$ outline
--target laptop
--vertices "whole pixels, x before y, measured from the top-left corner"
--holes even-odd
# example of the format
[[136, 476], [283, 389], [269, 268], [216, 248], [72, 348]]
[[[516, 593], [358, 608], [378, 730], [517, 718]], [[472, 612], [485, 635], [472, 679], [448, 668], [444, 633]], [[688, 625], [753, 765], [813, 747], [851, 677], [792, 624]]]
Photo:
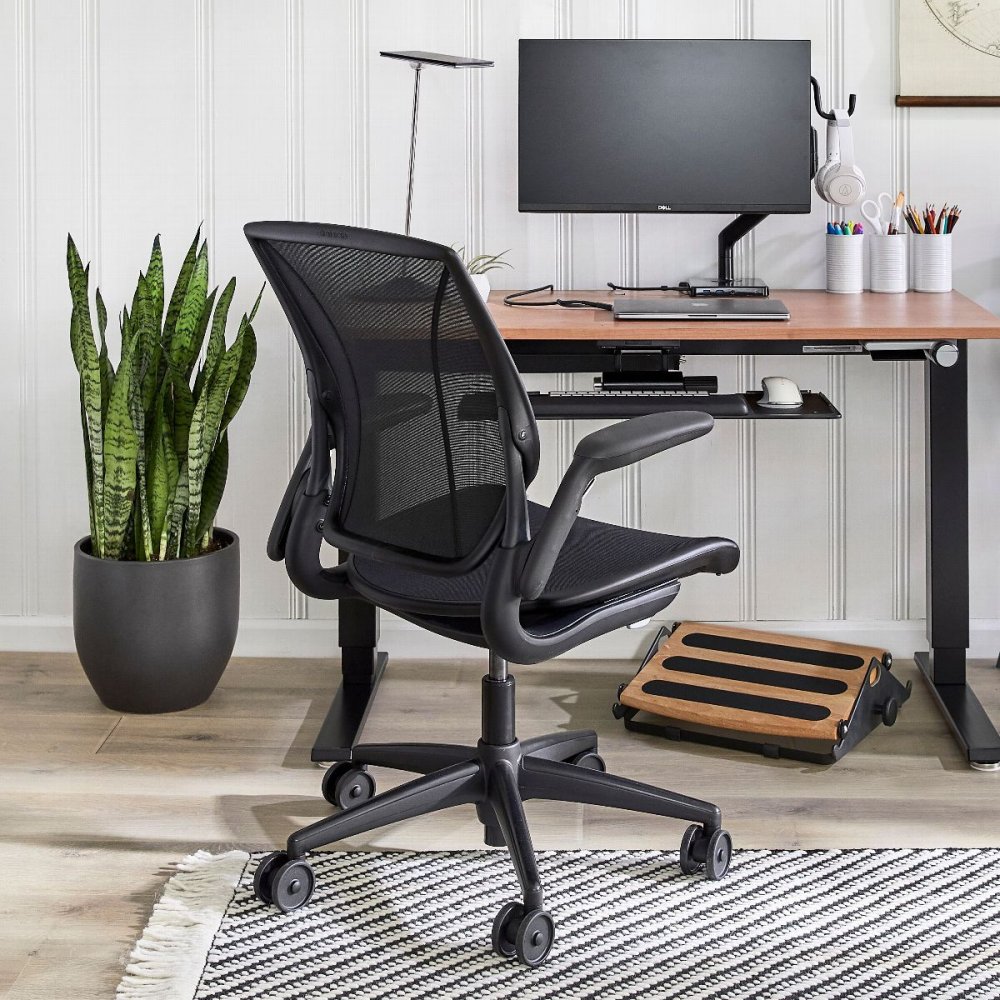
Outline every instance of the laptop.
[[756, 320], [788, 320], [790, 316], [788, 309], [781, 300], [770, 298], [692, 298], [688, 296], [679, 296], [674, 298], [650, 299], [638, 299], [620, 298], [613, 302], [613, 315], [616, 320], [733, 320], [737, 321]]

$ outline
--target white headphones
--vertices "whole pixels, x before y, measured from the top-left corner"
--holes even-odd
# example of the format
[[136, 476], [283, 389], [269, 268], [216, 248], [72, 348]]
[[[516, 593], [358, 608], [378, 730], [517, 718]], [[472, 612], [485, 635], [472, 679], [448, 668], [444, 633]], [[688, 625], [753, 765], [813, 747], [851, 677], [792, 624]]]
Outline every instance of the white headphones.
[[855, 162], [852, 127], [849, 115], [845, 109], [832, 109], [827, 125], [827, 160], [817, 173], [815, 180], [816, 190], [822, 199], [834, 205], [845, 206], [857, 203], [863, 198], [866, 188], [864, 174]]

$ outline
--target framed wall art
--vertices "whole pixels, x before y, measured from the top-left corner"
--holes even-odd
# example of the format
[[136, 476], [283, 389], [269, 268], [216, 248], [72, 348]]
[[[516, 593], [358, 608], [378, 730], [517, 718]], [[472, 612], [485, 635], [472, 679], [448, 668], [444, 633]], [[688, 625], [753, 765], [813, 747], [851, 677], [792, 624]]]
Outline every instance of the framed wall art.
[[899, 0], [899, 90], [895, 101], [898, 106], [1000, 106], [1000, 0]]

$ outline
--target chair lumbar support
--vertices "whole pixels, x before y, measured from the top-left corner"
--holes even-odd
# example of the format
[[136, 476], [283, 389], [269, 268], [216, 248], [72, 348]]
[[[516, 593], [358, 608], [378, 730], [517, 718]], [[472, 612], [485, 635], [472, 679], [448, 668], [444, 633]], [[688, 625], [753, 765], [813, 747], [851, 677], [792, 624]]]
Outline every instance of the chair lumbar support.
[[[686, 874], [704, 873], [709, 879], [721, 879], [729, 867], [732, 845], [716, 805], [606, 773], [595, 731], [564, 732], [521, 740], [515, 736], [515, 682], [504, 660], [490, 653], [490, 669], [482, 684], [482, 736], [476, 746], [441, 744], [364, 744], [351, 749], [350, 758], [333, 766], [324, 782], [324, 795], [342, 811], [291, 834], [286, 849], [263, 858], [254, 877], [256, 898], [287, 913], [306, 904], [315, 889], [315, 876], [305, 856], [314, 849], [394, 823], [461, 804], [475, 804], [487, 846], [507, 846], [519, 880], [522, 898], [504, 904], [494, 920], [491, 943], [495, 953], [533, 967], [544, 963], [554, 942], [554, 921], [544, 907], [543, 889], [522, 802], [534, 798], [608, 806], [690, 821], [681, 841], [680, 868]], [[385, 766], [418, 773], [419, 777], [377, 796], [368, 765]]]

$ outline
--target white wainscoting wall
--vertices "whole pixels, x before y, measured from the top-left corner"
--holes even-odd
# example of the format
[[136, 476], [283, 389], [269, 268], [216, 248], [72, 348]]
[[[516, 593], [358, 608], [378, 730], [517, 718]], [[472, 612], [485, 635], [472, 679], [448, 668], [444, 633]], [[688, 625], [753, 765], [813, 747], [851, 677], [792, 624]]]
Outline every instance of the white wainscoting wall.
[[[0, 552], [0, 649], [71, 649], [71, 548], [87, 527], [76, 374], [70, 357], [64, 260], [66, 232], [72, 232], [114, 314], [129, 296], [154, 234], [161, 233], [171, 273], [200, 221], [210, 244], [214, 280], [238, 275], [237, 306], [247, 309], [263, 279], [241, 231], [247, 220], [292, 218], [402, 228], [412, 74], [406, 64], [378, 58], [380, 48], [426, 49], [490, 57], [497, 66], [482, 72], [427, 71], [423, 78], [413, 232], [477, 251], [510, 249], [506, 286], [599, 287], [608, 280], [669, 282], [713, 266], [718, 217], [520, 215], [516, 208], [517, 41], [519, 37], [787, 37], [812, 39], [813, 67], [829, 102], [857, 92], [856, 147], [872, 191], [904, 189], [913, 202], [958, 202], [966, 210], [955, 240], [955, 286], [989, 308], [1000, 309], [1000, 218], [996, 166], [1000, 156], [1000, 109], [895, 109], [896, 7], [891, 0], [396, 0], [176, 0], [155, 4], [118, 0], [0, 0]], [[738, 540], [744, 557], [733, 575], [690, 580], [668, 616], [765, 623], [801, 632], [886, 642], [900, 656], [921, 644], [924, 611], [923, 386], [920, 366], [840, 358], [695, 360], [688, 370], [717, 373], [723, 391], [750, 388], [765, 373], [782, 373], [831, 396], [847, 419], [823, 424], [720, 422], [712, 435], [624, 474], [604, 476], [588, 497], [585, 514], [677, 533], [726, 534]], [[231, 436], [232, 466], [220, 521], [240, 533], [243, 551], [243, 623], [237, 652], [266, 655], [321, 654], [336, 647], [336, 607], [303, 599], [264, 554], [265, 535], [306, 430], [304, 387], [292, 338], [274, 297], [267, 293], [256, 324], [261, 351], [250, 394]], [[970, 350], [972, 612], [974, 653], [993, 656], [1000, 643], [1000, 444], [997, 432], [1000, 346], [975, 343]], [[821, 287], [826, 207], [817, 198], [811, 216], [771, 217], [744, 243], [740, 265], [778, 287]], [[534, 493], [549, 498], [578, 438], [594, 425], [581, 421], [543, 425], [544, 460]], [[382, 642], [395, 657], [460, 649], [387, 617]], [[648, 631], [618, 633], [590, 647], [595, 655], [633, 656], [648, 639]], [[532, 386], [568, 384], [572, 376], [535, 377]]]

